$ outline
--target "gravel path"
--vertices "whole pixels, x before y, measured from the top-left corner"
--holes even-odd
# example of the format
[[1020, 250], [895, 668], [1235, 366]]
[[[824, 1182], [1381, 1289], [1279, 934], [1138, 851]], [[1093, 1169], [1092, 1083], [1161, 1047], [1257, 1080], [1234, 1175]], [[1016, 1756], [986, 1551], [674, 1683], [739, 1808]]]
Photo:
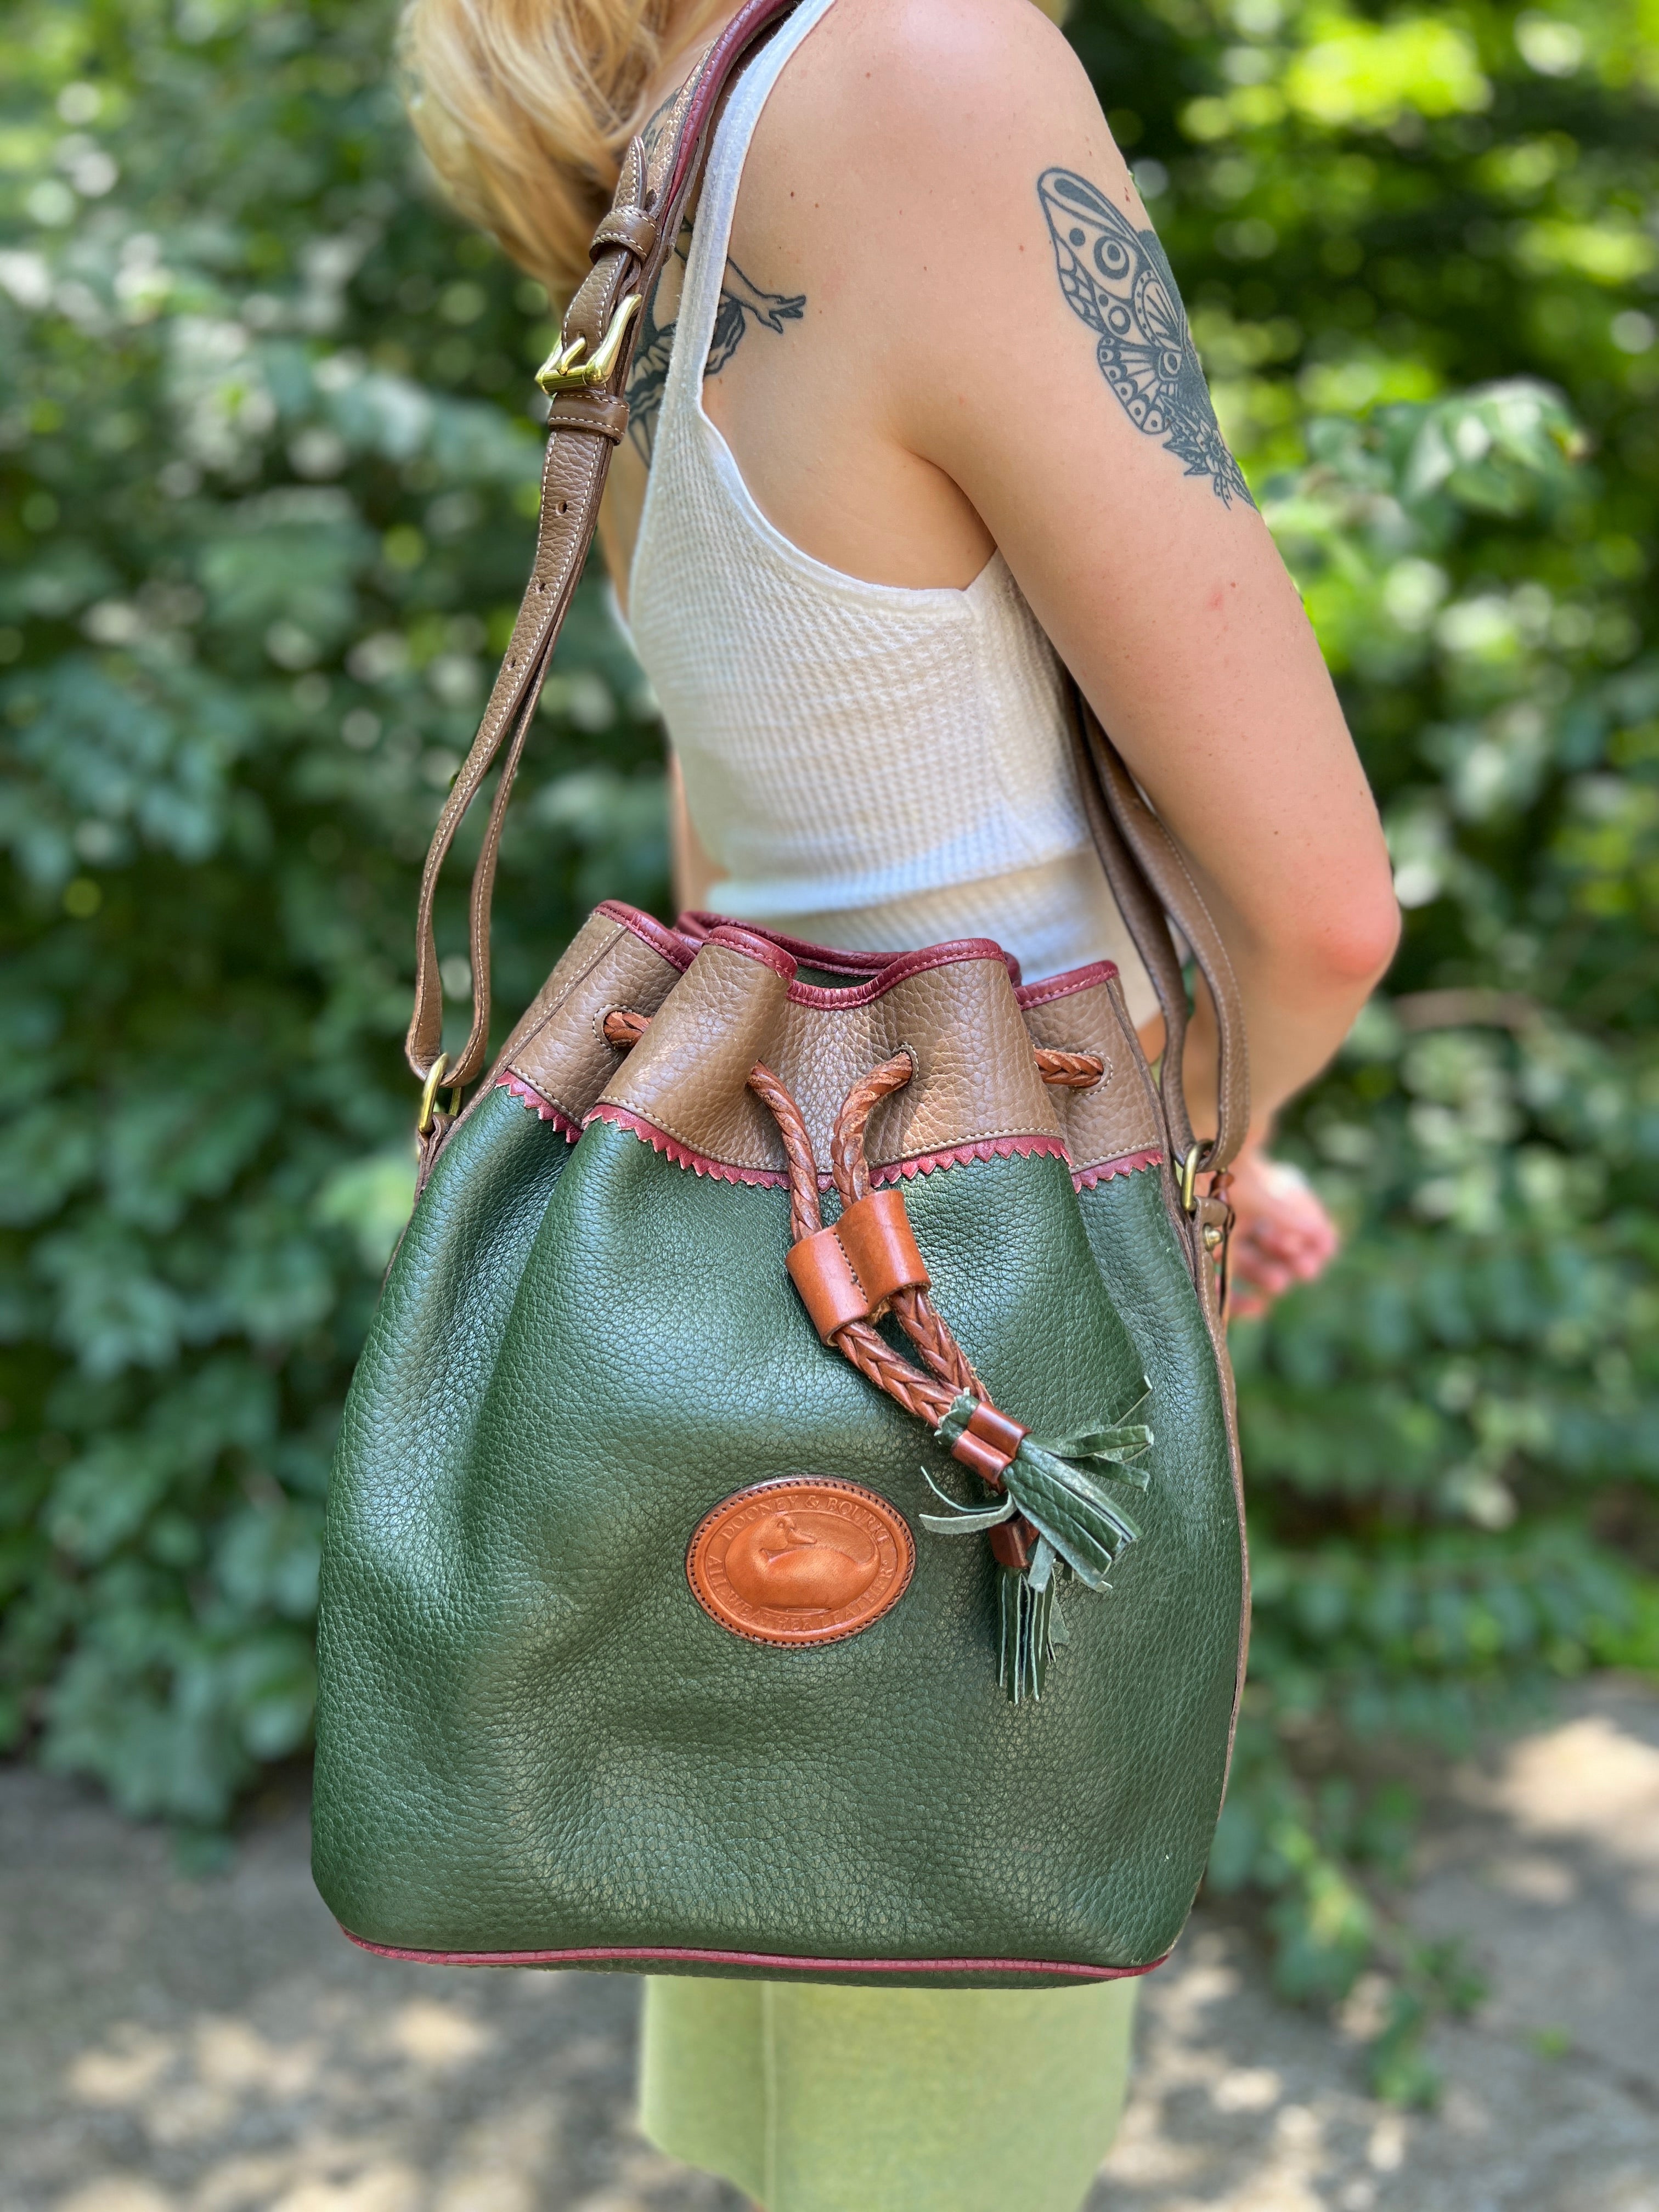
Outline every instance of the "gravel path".
[[[129, 1826], [74, 1787], [14, 1767], [0, 1779], [0, 2212], [738, 2212], [735, 2193], [657, 2156], [628, 2120], [635, 1986], [622, 1977], [443, 1972], [369, 1960], [339, 1941], [308, 1881], [304, 1806], [290, 1790], [257, 1808], [229, 1869], [204, 1880], [179, 1876], [162, 1836]], [[1448, 2092], [1436, 2115], [1400, 2115], [1365, 2097], [1357, 2054], [1366, 1992], [1334, 2020], [1282, 2008], [1264, 1994], [1260, 1960], [1243, 1929], [1205, 1911], [1145, 1994], [1136, 2094], [1090, 2212], [1659, 2212], [1659, 1696], [1650, 1686], [1606, 1680], [1581, 1690], [1549, 1725], [1459, 1771], [1425, 1837], [1412, 1911], [1425, 1934], [1465, 1933], [1492, 1991], [1478, 2018], [1437, 2038]]]

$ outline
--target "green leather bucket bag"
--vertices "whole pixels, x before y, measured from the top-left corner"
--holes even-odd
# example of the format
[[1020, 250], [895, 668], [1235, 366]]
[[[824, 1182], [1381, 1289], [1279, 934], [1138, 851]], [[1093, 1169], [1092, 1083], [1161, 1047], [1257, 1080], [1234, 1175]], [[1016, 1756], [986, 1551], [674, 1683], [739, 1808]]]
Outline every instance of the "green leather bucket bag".
[[[1239, 999], [1224, 949], [1175, 848], [1079, 700], [1078, 768], [1100, 856], [1164, 1007], [1167, 1042], [1155, 1082], [1109, 962], [1023, 987], [1016, 963], [984, 939], [884, 955], [841, 952], [695, 915], [671, 928], [615, 902], [593, 913], [489, 1064], [489, 908], [502, 814], [619, 435], [634, 312], [672, 246], [729, 72], [786, 10], [787, 0], [751, 0], [688, 85], [650, 155], [635, 142], [544, 379], [551, 404], [536, 568], [477, 741], [443, 810], [422, 883], [410, 1062], [423, 1081], [420, 1192], [351, 1387], [330, 1494], [324, 1556], [313, 1868], [346, 1933], [372, 1951], [445, 1963], [580, 1966], [920, 1985], [1061, 1984], [1144, 1972], [1168, 1954], [1192, 1904], [1222, 1800], [1242, 1676], [1247, 1586], [1231, 1391], [1220, 1310], [1227, 1167], [1247, 1119]], [[454, 833], [495, 763], [501, 768], [472, 888], [472, 1030], [453, 1060], [443, 1055], [432, 900]], [[1170, 919], [1206, 979], [1223, 1039], [1218, 1135], [1195, 1144], [1180, 1088], [1188, 994]]]

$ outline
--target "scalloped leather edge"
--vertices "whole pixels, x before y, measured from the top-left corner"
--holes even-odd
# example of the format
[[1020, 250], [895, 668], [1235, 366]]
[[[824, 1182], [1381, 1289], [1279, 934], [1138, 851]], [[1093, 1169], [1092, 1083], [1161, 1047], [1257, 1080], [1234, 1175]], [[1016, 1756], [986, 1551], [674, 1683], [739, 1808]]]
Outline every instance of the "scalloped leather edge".
[[987, 1139], [923, 1153], [902, 1160], [870, 1167], [872, 1186], [883, 1187], [941, 1170], [997, 1158], [1052, 1157], [1071, 1164], [1069, 1152], [1060, 1139], [1040, 1133]]
[[[1054, 1157], [1070, 1165], [1070, 1155], [1059, 1139], [1042, 1133], [990, 1138], [913, 1156], [908, 1159], [871, 1166], [872, 1185], [884, 1188], [939, 1170], [1000, 1157]], [[764, 1188], [787, 1188], [786, 1171], [738, 1166], [694, 1151], [634, 1110], [603, 1100], [589, 1114], [587, 1121], [604, 1120], [628, 1131], [679, 1166], [711, 1179]], [[833, 1176], [820, 1170], [818, 1182], [824, 1192], [833, 1188]]]
[[1079, 1193], [1115, 1177], [1162, 1166], [1165, 1156], [1160, 1148], [1152, 1148], [1134, 1152], [1093, 1164], [1073, 1174], [1073, 1186]]
[[[872, 1187], [889, 1187], [943, 1170], [999, 1158], [1054, 1157], [1071, 1164], [1069, 1153], [1058, 1139], [1039, 1133], [983, 1139], [872, 1167]], [[787, 1188], [787, 1177], [784, 1171], [741, 1167], [694, 1151], [630, 1109], [602, 1101], [586, 1119], [606, 1121], [629, 1132], [678, 1166], [710, 1179], [761, 1188]], [[1163, 1150], [1145, 1148], [1073, 1171], [1073, 1188], [1079, 1192], [1115, 1177], [1163, 1165]], [[500, 1078], [495, 1087], [506, 1090], [542, 1120], [551, 1122], [572, 1145], [579, 1139], [582, 1128], [520, 1078], [511, 1074]], [[818, 1182], [824, 1190], [834, 1188], [831, 1176], [821, 1171]]]
[[603, 1120], [629, 1132], [680, 1167], [714, 1180], [763, 1188], [786, 1188], [788, 1181], [786, 1171], [747, 1168], [720, 1161], [696, 1152], [632, 1110], [604, 1100], [592, 1108], [584, 1126]]
[[569, 1144], [578, 1142], [582, 1127], [517, 1074], [510, 1073], [498, 1078], [495, 1087], [507, 1091], [541, 1120], [553, 1124]]

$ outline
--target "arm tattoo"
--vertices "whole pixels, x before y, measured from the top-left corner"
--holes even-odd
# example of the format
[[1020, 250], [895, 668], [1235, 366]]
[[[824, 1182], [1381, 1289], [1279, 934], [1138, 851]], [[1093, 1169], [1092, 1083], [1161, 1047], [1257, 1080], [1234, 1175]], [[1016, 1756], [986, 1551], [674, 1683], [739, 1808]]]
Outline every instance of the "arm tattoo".
[[[755, 285], [729, 258], [726, 265], [704, 374], [712, 379], [727, 365], [751, 324], [781, 335], [786, 323], [803, 318], [806, 296], [769, 292]], [[647, 465], [652, 459], [657, 421], [666, 383], [678, 312], [661, 324], [656, 319], [657, 291], [647, 303], [628, 385], [630, 439]], [[676, 244], [675, 257], [684, 267], [689, 254], [692, 225], [688, 219]]]
[[805, 305], [805, 295], [787, 295], [765, 291], [753, 284], [734, 262], [727, 258], [704, 376], [717, 376], [732, 357], [751, 321], [781, 335], [786, 321], [802, 319]]
[[1187, 475], [1209, 478], [1217, 496], [1229, 507], [1235, 497], [1255, 506], [1244, 477], [1224, 441], [1172, 270], [1159, 240], [1150, 228], [1139, 232], [1096, 187], [1074, 173], [1056, 167], [1042, 173], [1036, 187], [1054, 248], [1060, 288], [1073, 313], [1099, 336], [1096, 356], [1101, 372], [1133, 422], [1185, 464]]
[[[640, 320], [639, 335], [627, 382], [626, 395], [629, 410], [629, 434], [632, 443], [648, 466], [652, 457], [657, 417], [664, 395], [676, 323], [672, 316], [660, 324], [656, 318], [663, 286], [673, 266], [671, 259], [647, 301]], [[690, 234], [689, 222], [683, 230], [673, 257], [684, 264]]]

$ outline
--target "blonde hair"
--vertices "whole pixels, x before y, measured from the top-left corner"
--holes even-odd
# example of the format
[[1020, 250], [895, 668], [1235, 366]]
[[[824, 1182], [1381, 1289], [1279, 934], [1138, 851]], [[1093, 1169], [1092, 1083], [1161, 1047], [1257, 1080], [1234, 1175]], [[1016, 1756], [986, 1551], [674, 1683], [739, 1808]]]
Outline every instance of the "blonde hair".
[[666, 61], [725, 11], [730, 0], [404, 0], [399, 46], [407, 103], [416, 134], [437, 174], [461, 213], [494, 234], [509, 255], [544, 284], [556, 303], [566, 300], [586, 273], [591, 233], [611, 201], [623, 150], [643, 121], [644, 96]]

